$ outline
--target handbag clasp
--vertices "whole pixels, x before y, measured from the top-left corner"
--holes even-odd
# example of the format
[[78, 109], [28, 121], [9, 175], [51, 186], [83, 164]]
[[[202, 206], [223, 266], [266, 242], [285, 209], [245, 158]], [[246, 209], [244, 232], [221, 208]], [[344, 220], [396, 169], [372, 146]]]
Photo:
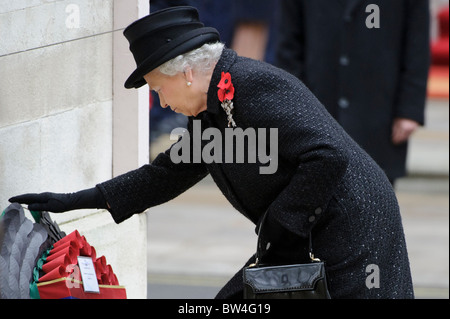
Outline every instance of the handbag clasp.
[[322, 261], [318, 258], [315, 258], [314, 254], [311, 252], [309, 252], [310, 259], [314, 262], [320, 262]]
[[258, 266], [259, 260], [257, 257], [255, 263], [250, 264], [248, 267], [249, 268], [253, 268], [257, 266]]

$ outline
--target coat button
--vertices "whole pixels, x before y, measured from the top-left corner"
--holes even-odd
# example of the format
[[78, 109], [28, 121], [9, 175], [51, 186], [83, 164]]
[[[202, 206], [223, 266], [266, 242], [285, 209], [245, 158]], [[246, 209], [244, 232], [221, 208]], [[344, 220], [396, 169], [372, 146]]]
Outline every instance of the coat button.
[[346, 55], [342, 55], [339, 60], [340, 65], [343, 66], [348, 66], [350, 64], [350, 60], [348, 56]]
[[308, 220], [310, 221], [308, 222], [312, 222], [311, 223], [315, 221], [316, 217], [314, 216], [310, 216]]
[[323, 211], [322, 208], [320, 208], [320, 207], [316, 209], [315, 212], [316, 215], [320, 215], [322, 212]]
[[348, 99], [344, 98], [340, 98], [338, 102], [339, 107], [343, 109], [345, 109], [349, 107], [350, 105], [350, 103]]

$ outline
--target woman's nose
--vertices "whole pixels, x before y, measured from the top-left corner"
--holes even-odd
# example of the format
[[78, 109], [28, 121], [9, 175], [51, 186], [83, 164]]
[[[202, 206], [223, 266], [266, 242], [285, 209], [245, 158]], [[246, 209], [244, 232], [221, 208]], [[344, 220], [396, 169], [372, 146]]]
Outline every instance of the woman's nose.
[[163, 97], [160, 93], [158, 93], [161, 107], [163, 108], [167, 108], [168, 106], [165, 101]]

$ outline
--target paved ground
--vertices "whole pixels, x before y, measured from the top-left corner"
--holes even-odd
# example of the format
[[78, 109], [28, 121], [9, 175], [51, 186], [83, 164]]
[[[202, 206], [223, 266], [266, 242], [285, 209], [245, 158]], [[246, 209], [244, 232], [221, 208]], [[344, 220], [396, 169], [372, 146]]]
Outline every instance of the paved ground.
[[[255, 250], [256, 238], [253, 225], [233, 209], [211, 181], [207, 179], [170, 203], [151, 209], [148, 214], [148, 298], [213, 298], [230, 277], [235, 273]], [[414, 135], [407, 164], [412, 175], [398, 182], [396, 189], [402, 213], [414, 284], [417, 298], [449, 298], [449, 182], [448, 178], [449, 156], [448, 101], [430, 101], [427, 111], [427, 125]]]
[[[256, 240], [252, 225], [232, 208], [222, 197], [212, 184], [206, 182], [197, 186], [170, 203], [152, 209], [148, 216], [148, 298], [213, 298], [220, 288], [242, 265], [254, 251]], [[418, 298], [449, 298], [449, 226], [448, 179], [409, 179], [403, 180], [397, 195], [401, 206], [415, 289]]]

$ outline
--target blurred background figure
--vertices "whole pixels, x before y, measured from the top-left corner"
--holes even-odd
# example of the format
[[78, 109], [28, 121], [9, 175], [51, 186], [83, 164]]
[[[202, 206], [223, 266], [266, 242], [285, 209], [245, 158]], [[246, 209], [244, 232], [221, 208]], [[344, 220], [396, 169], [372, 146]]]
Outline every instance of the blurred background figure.
[[[192, 6], [198, 9], [202, 22], [207, 26], [214, 27], [220, 32], [221, 40], [226, 46], [235, 50], [239, 55], [273, 63], [275, 59], [275, 48], [273, 38], [276, 32], [275, 23], [277, 5], [275, 0], [150, 0], [150, 8], [151, 12], [175, 6]], [[187, 120], [184, 115], [174, 113], [168, 108], [164, 109], [159, 106], [158, 96], [152, 92], [150, 99], [150, 146], [151, 158], [155, 157], [159, 152], [164, 151], [173, 143], [168, 136], [174, 128], [186, 126]]]
[[430, 57], [429, 0], [374, 0], [369, 3], [377, 5], [368, 7], [366, 1], [358, 0], [281, 0], [277, 53], [277, 65], [299, 77], [315, 94], [344, 128], [378, 163], [384, 169], [392, 184], [398, 178], [406, 175], [406, 160], [409, 136], [420, 126], [424, 124], [424, 113]]
[[431, 49], [432, 59], [432, 63], [430, 71], [428, 93], [429, 97], [436, 98], [448, 98], [449, 94], [449, 0], [435, 0], [430, 4], [432, 4], [431, 8], [433, 20], [431, 31], [432, 37]]
[[233, 35], [231, 48], [236, 51], [238, 55], [272, 63], [275, 63], [275, 50], [274, 41], [277, 31], [275, 25], [277, 14], [277, 0], [232, 0], [232, 19]]

